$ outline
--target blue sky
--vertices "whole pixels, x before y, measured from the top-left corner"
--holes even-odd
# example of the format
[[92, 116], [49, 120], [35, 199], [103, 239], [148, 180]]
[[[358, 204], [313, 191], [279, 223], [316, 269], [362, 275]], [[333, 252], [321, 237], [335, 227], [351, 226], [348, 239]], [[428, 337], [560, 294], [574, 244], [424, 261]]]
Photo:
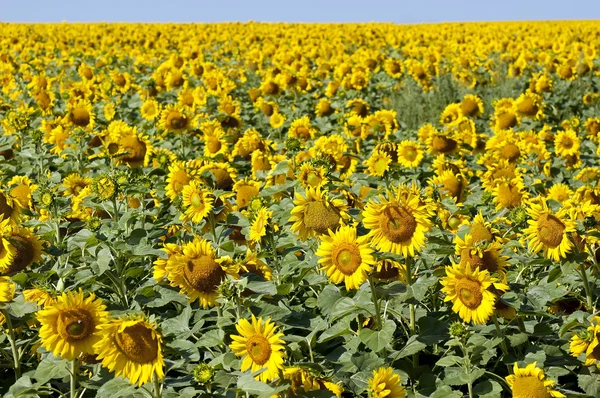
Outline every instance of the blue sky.
[[0, 21], [7, 22], [110, 22], [212, 22], [234, 21], [301, 22], [367, 22], [371, 21], [405, 23], [457, 21], [498, 21], [515, 20], [600, 19], [600, 0], [395, 0], [277, 0], [110, 0], [0, 0]]

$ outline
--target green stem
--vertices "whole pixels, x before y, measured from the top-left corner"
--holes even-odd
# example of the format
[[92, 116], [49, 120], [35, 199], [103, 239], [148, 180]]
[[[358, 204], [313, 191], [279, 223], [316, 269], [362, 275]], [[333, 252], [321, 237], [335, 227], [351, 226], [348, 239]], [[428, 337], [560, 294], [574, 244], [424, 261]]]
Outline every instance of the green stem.
[[[416, 331], [416, 308], [414, 303], [409, 303], [409, 327], [411, 336], [415, 335]], [[408, 286], [412, 286], [412, 258], [406, 258], [405, 266], [406, 270], [406, 282]], [[413, 356], [413, 367], [419, 367], [419, 360], [418, 355], [416, 352]]]
[[280, 285], [280, 272], [278, 258], [277, 249], [275, 240], [273, 232], [269, 232], [268, 234], [272, 250], [273, 261], [275, 273], [275, 281], [276, 285]]
[[368, 279], [370, 286], [372, 297], [373, 302], [375, 307], [376, 323], [377, 330], [381, 330], [382, 323], [381, 321], [380, 308], [376, 292], [375, 284], [371, 275], [370, 276], [369, 274]]
[[508, 355], [508, 351], [505, 340], [505, 337], [501, 329], [496, 315], [494, 314], [492, 317], [498, 336], [501, 337], [501, 348], [504, 354], [504, 355]]
[[118, 204], [117, 202], [116, 195], [112, 198], [113, 208], [113, 210], [114, 208], [113, 213], [114, 211], [113, 218], [116, 223], [118, 220]]
[[161, 398], [162, 396], [161, 382], [156, 374], [154, 374], [153, 378], [154, 390], [154, 394], [155, 398]]
[[70, 398], [76, 398], [77, 396], [77, 381], [79, 370], [79, 366], [78, 359], [75, 359], [71, 361], [70, 383]]
[[593, 304], [593, 299], [587, 274], [585, 267], [585, 263], [581, 261], [580, 266], [580, 271], [586, 295], [587, 301], [587, 305], [588, 311], [592, 311], [595, 312], [595, 310]]
[[6, 320], [8, 332], [8, 337], [10, 344], [14, 362], [14, 369], [17, 381], [21, 376], [21, 370], [20, 357], [17, 348], [14, 333], [12, 322], [9, 314], [7, 310], [3, 308], [2, 312]]

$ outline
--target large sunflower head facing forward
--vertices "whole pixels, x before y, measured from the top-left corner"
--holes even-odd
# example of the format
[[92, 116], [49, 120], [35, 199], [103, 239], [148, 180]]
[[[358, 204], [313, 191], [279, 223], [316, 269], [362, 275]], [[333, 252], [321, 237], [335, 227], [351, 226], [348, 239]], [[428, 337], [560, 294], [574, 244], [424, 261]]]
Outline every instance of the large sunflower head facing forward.
[[527, 212], [531, 218], [528, 222], [529, 226], [523, 232], [527, 237], [529, 241], [529, 250], [536, 254], [543, 249], [545, 257], [557, 261], [565, 257], [573, 249], [573, 244], [569, 238], [569, 234], [576, 231], [576, 223], [563, 208], [555, 214], [552, 210], [548, 208], [546, 201], [543, 200], [538, 203], [532, 203]]
[[336, 232], [330, 231], [329, 236], [325, 235], [321, 236], [321, 243], [316, 253], [320, 258], [318, 261], [322, 268], [327, 274], [328, 278], [334, 283], [338, 283], [345, 282], [346, 289], [358, 289], [362, 283], [366, 281], [368, 273], [373, 269], [371, 267], [375, 262], [372, 254], [373, 250], [369, 247], [367, 236], [357, 237], [357, 232], [355, 227], [349, 226], [342, 226]]
[[93, 128], [95, 119], [94, 114], [92, 110], [92, 105], [86, 100], [81, 100], [74, 102], [68, 106], [68, 114], [67, 116], [68, 120], [72, 125], [83, 128]]
[[100, 329], [108, 321], [108, 313], [101, 299], [96, 298], [94, 293], [85, 298], [83, 290], [76, 292], [63, 292], [52, 304], [37, 312], [36, 316], [41, 325], [39, 333], [43, 346], [54, 355], [70, 360], [76, 359], [84, 354], [95, 354], [94, 346], [100, 339]]
[[340, 226], [342, 221], [347, 218], [345, 201], [338, 199], [330, 199], [327, 191], [322, 191], [319, 189], [306, 188], [306, 197], [297, 192], [294, 202], [295, 207], [292, 209], [289, 221], [293, 223], [291, 230], [297, 234], [301, 240], [305, 240], [313, 236], [327, 234], [330, 230], [335, 231]]
[[394, 373], [393, 367], [382, 367], [373, 371], [372, 378], [369, 379], [369, 398], [406, 398], [406, 393], [404, 388], [401, 384], [400, 376]]
[[368, 202], [362, 214], [364, 226], [370, 231], [368, 235], [376, 250], [409, 256], [414, 256], [415, 252], [423, 248], [426, 240], [425, 233], [432, 227], [426, 205], [421, 203], [419, 196], [399, 190], [396, 197], [391, 199], [380, 196], [377, 201], [372, 200]]
[[566, 398], [565, 395], [553, 389], [555, 381], [546, 379], [543, 369], [537, 368], [536, 362], [528, 365], [524, 368], [519, 368], [517, 363], [515, 361], [513, 369], [514, 374], [507, 376], [506, 380], [512, 391], [514, 398]]
[[173, 255], [167, 262], [165, 269], [167, 277], [170, 282], [171, 286], [179, 287], [181, 292], [189, 297], [190, 302], [198, 300], [203, 308], [215, 305], [218, 294], [217, 289], [227, 274], [226, 270], [222, 267], [210, 242], [196, 236], [192, 241], [183, 245], [181, 255]]
[[142, 316], [132, 316], [124, 319], [113, 319], [101, 327], [100, 339], [94, 346], [97, 359], [102, 362], [102, 366], [115, 373], [115, 377], [122, 376], [127, 379], [133, 384], [142, 385], [152, 380], [154, 375], [159, 379], [164, 378], [164, 363], [161, 346], [162, 338], [152, 323]]
[[268, 319], [264, 321], [261, 317], [257, 320], [253, 314], [251, 322], [245, 319], [241, 319], [236, 326], [239, 335], [231, 335], [232, 342], [230, 346], [236, 356], [242, 357], [241, 371], [245, 372], [249, 369], [252, 373], [264, 370], [262, 373], [258, 374], [255, 378], [266, 383], [279, 377], [279, 373], [284, 367], [283, 363], [285, 355], [285, 343], [281, 338], [284, 334], [277, 332], [277, 326]]
[[440, 283], [444, 286], [442, 290], [446, 295], [444, 301], [452, 301], [453, 305], [452, 310], [459, 315], [463, 321], [478, 324], [486, 324], [493, 313], [496, 295], [488, 289], [493, 285], [504, 290], [508, 290], [508, 286], [498, 283], [496, 279], [491, 277], [488, 271], [476, 269], [472, 269], [470, 263], [465, 264], [467, 265], [455, 264], [446, 267], [446, 276], [441, 279]]

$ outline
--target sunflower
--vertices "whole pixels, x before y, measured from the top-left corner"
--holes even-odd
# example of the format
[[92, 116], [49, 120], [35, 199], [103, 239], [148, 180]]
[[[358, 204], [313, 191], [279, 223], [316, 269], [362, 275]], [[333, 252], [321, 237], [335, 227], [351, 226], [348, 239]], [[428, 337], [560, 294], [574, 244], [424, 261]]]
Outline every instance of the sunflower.
[[509, 179], [501, 179], [492, 190], [493, 200], [496, 206], [496, 210], [507, 209], [511, 209], [519, 206], [528, 199], [529, 195], [520, 177]]
[[182, 189], [182, 205], [185, 209], [185, 213], [180, 216], [180, 219], [188, 219], [195, 223], [200, 223], [205, 217], [209, 215], [213, 208], [213, 199], [209, 190], [202, 188], [198, 182], [192, 180]]
[[9, 220], [9, 219], [13, 222], [18, 222], [21, 212], [21, 207], [19, 201], [14, 199], [10, 195], [0, 192], [0, 220]]
[[39, 333], [43, 346], [55, 356], [60, 356], [68, 360], [74, 360], [84, 354], [95, 354], [94, 345], [101, 339], [100, 332], [101, 328], [108, 320], [108, 313], [105, 306], [100, 298], [96, 298], [92, 292], [86, 299], [83, 290], [76, 292], [63, 292], [52, 304], [37, 312], [36, 316], [41, 325]]
[[521, 94], [515, 103], [516, 109], [519, 115], [524, 118], [529, 118], [535, 120], [541, 120], [544, 116], [543, 109], [543, 105], [542, 98], [538, 95], [531, 92], [527, 92], [522, 94]]
[[177, 162], [169, 166], [169, 173], [166, 180], [167, 184], [166, 189], [165, 187], [166, 194], [171, 200], [175, 200], [179, 194], [183, 191], [184, 187], [189, 183], [192, 177], [191, 176], [186, 169], [184, 162]]
[[147, 137], [137, 133], [137, 129], [135, 126], [131, 131], [121, 136], [117, 142], [118, 146], [117, 152], [113, 154], [117, 165], [125, 164], [131, 167], [147, 166], [150, 160], [152, 149], [152, 145]]
[[506, 380], [512, 391], [514, 398], [566, 398], [565, 395], [553, 389], [555, 381], [551, 380], [547, 380], [543, 370], [536, 367], [537, 362], [534, 362], [528, 365], [524, 368], [519, 368], [517, 363], [515, 361], [513, 369], [513, 374], [506, 377]]
[[182, 254], [173, 256], [168, 259], [165, 269], [167, 277], [170, 282], [171, 286], [180, 288], [181, 293], [188, 296], [191, 303], [198, 299], [203, 308], [216, 305], [217, 289], [228, 273], [220, 264], [220, 260], [216, 258], [216, 253], [210, 242], [196, 236], [192, 241], [184, 244], [181, 250]]
[[570, 189], [568, 185], [560, 183], [556, 183], [548, 190], [547, 199], [555, 200], [561, 204], [572, 198], [574, 192]]
[[62, 185], [66, 189], [62, 192], [64, 196], [77, 196], [85, 188], [92, 184], [92, 179], [88, 177], [83, 177], [78, 173], [73, 173], [64, 178]]
[[406, 398], [406, 393], [404, 387], [402, 386], [400, 377], [394, 373], [394, 369], [390, 367], [381, 367], [373, 371], [373, 376], [368, 380], [369, 388], [369, 398]]
[[142, 104], [140, 111], [143, 118], [150, 121], [154, 120], [160, 113], [160, 106], [157, 101], [153, 99], [149, 99]]
[[461, 201], [465, 190], [467, 185], [467, 181], [465, 177], [462, 173], [456, 173], [451, 170], [445, 170], [440, 174], [431, 179], [430, 182], [432, 185], [439, 186], [443, 192], [452, 198], [457, 202]]
[[216, 158], [217, 156], [221, 156], [226, 157], [229, 152], [229, 147], [225, 139], [225, 133], [220, 126], [215, 129], [209, 132], [205, 132], [203, 137], [204, 145], [204, 156], [211, 158]]
[[267, 281], [272, 280], [273, 270], [263, 261], [259, 258], [256, 252], [248, 248], [245, 255], [244, 259], [239, 262], [243, 271], [257, 275]]
[[459, 149], [459, 142], [455, 138], [451, 132], [441, 132], [435, 129], [427, 131], [427, 136], [426, 143], [428, 151], [433, 154], [451, 154], [456, 153]]
[[464, 239], [457, 235], [455, 237], [455, 254], [460, 257], [460, 264], [464, 266], [468, 263], [473, 269], [486, 270], [492, 274], [495, 273], [499, 275], [504, 279], [506, 278], [507, 257], [501, 255], [501, 245], [495, 241], [489, 242], [481, 241], [476, 244], [471, 234], [465, 234]]
[[232, 190], [236, 195], [236, 204], [239, 210], [240, 209], [247, 207], [251, 199], [255, 197], [260, 193], [261, 183], [258, 181], [250, 179], [244, 179], [236, 182], [233, 186]]
[[35, 287], [31, 289], [27, 289], [22, 292], [26, 302], [37, 304], [38, 306], [45, 307], [52, 305], [55, 301], [55, 296], [54, 292], [44, 288], [40, 287]]
[[401, 60], [399, 59], [398, 59], [389, 58], [385, 60], [384, 65], [385, 72], [391, 77], [396, 79], [400, 79], [404, 70], [404, 68]]
[[452, 125], [460, 116], [463, 116], [461, 108], [461, 104], [448, 104], [440, 116], [440, 123], [446, 126]]
[[291, 124], [288, 131], [288, 138], [295, 138], [303, 142], [305, 142], [310, 139], [314, 139], [315, 135], [315, 129], [311, 126], [310, 120], [308, 116], [304, 116], [304, 117], [294, 120]]
[[502, 238], [498, 229], [494, 228], [492, 224], [486, 221], [485, 220], [481, 212], [479, 212], [475, 217], [469, 224], [470, 228], [469, 234], [471, 235], [474, 244], [481, 242], [502, 241]]
[[326, 98], [321, 98], [317, 104], [316, 106], [315, 113], [317, 117], [326, 117], [331, 115], [336, 112], [336, 109], [332, 106], [330, 101]]
[[403, 194], [399, 188], [394, 199], [389, 200], [380, 195], [377, 201], [369, 201], [362, 212], [363, 224], [369, 231], [368, 235], [376, 249], [380, 251], [401, 254], [405, 256], [414, 256], [415, 252], [425, 247], [425, 234], [432, 226], [426, 206], [420, 202], [420, 197], [411, 193]]
[[68, 108], [67, 119], [68, 122], [75, 126], [85, 128], [93, 128], [95, 119], [94, 114], [92, 111], [92, 106], [89, 101], [85, 100], [79, 100], [69, 104]]
[[569, 234], [576, 231], [576, 223], [567, 213], [565, 209], [561, 209], [555, 214], [549, 209], [545, 200], [541, 200], [539, 204], [533, 203], [527, 211], [532, 220], [528, 220], [529, 227], [523, 231], [529, 241], [529, 250], [536, 254], [543, 249], [545, 257], [558, 262], [562, 258], [566, 257], [567, 253], [572, 252], [573, 244], [569, 238]]
[[267, 227], [269, 224], [269, 220], [271, 220], [273, 216], [273, 211], [269, 210], [265, 207], [261, 207], [255, 214], [252, 222], [250, 226], [249, 237], [250, 241], [255, 242], [260, 242], [262, 237], [266, 236], [267, 231]]
[[500, 131], [510, 129], [519, 125], [521, 121], [515, 109], [511, 108], [502, 107], [495, 110], [494, 115], [494, 131]]
[[252, 373], [261, 371], [263, 372], [254, 377], [263, 382], [269, 382], [279, 377], [279, 372], [284, 369], [285, 343], [281, 338], [284, 333], [277, 333], [277, 326], [271, 322], [270, 318], [264, 321], [261, 317], [257, 320], [253, 314], [251, 322], [245, 319], [240, 319], [236, 327], [239, 335], [231, 335], [232, 342], [230, 347], [236, 356], [242, 357], [241, 371], [245, 372], [249, 369]]
[[476, 118], [483, 114], [484, 108], [482, 100], [477, 96], [472, 94], [468, 94], [463, 97], [463, 99], [460, 104], [460, 107], [462, 115], [473, 118]]
[[419, 166], [424, 158], [424, 154], [420, 144], [416, 142], [408, 140], [404, 140], [398, 144], [396, 149], [397, 155], [397, 159], [398, 163], [405, 167], [410, 168], [414, 168]]
[[392, 160], [390, 155], [384, 151], [380, 151], [376, 150], [371, 155], [363, 164], [367, 167], [367, 174], [380, 177], [384, 176], [387, 171], [389, 171]]
[[9, 277], [3, 276], [0, 279], [0, 303], [7, 303], [13, 300], [15, 292], [15, 285]]
[[140, 386], [152, 380], [155, 374], [158, 379], [164, 378], [164, 363], [161, 346], [162, 338], [154, 325], [143, 316], [132, 316], [122, 319], [113, 319], [100, 327], [100, 340], [93, 346], [98, 360], [102, 362], [102, 366], [115, 373], [115, 377], [122, 376], [132, 383]]
[[166, 243], [161, 250], [165, 252], [167, 256], [167, 259], [159, 257], [154, 263], [153, 276], [155, 280], [159, 281], [166, 277], [167, 275], [166, 267], [168, 262], [173, 256], [182, 254], [182, 247], [176, 244]]
[[[297, 392], [302, 391], [306, 393], [313, 391], [328, 390], [338, 398], [340, 398], [344, 390], [342, 387], [337, 384], [328, 381], [322, 377], [312, 369], [307, 369], [300, 367], [286, 367], [283, 373], [283, 378], [290, 381], [291, 385], [287, 391], [288, 397], [293, 398], [298, 397]], [[270, 398], [279, 398], [283, 395], [277, 394]]]
[[559, 131], [556, 135], [554, 142], [555, 151], [557, 155], [564, 157], [574, 156], [579, 154], [580, 144], [580, 140], [576, 132], [570, 129], [566, 129], [568, 130]]
[[362, 283], [366, 281], [368, 273], [372, 270], [371, 266], [375, 263], [374, 259], [372, 255], [373, 251], [369, 246], [367, 236], [357, 237], [357, 232], [355, 227], [349, 226], [342, 226], [336, 232], [330, 231], [328, 236], [325, 235], [321, 236], [321, 242], [318, 249], [315, 254], [320, 257], [318, 261], [329, 278], [334, 283], [338, 283], [345, 282], [346, 289], [358, 289]]
[[405, 284], [408, 284], [407, 272], [406, 265], [400, 263], [396, 261], [388, 259], [381, 259], [376, 262], [373, 272], [373, 277], [381, 281], [393, 281], [395, 280], [400, 281]]
[[445, 266], [446, 276], [441, 279], [440, 283], [444, 286], [442, 290], [446, 295], [444, 301], [452, 301], [453, 305], [452, 310], [459, 315], [463, 321], [478, 324], [486, 324], [493, 313], [496, 296], [493, 292], [488, 289], [493, 285], [504, 290], [508, 290], [508, 286], [498, 283], [496, 279], [491, 277], [489, 272], [485, 270], [473, 269], [469, 263], [464, 265], [456, 264]]
[[313, 236], [328, 234], [329, 230], [336, 230], [340, 225], [341, 221], [347, 218], [346, 209], [347, 207], [341, 199], [330, 199], [327, 192], [319, 189], [306, 188], [306, 197], [296, 191], [294, 203], [295, 207], [292, 209], [289, 221], [293, 223], [291, 228], [292, 232], [296, 233], [301, 240], [305, 240]]
[[300, 167], [297, 174], [296, 178], [304, 188], [309, 188], [318, 189], [322, 187], [329, 182], [327, 177], [328, 173], [328, 169], [322, 165], [317, 165], [310, 162], [304, 162]]
[[161, 129], [167, 132], [173, 132], [177, 133], [185, 131], [190, 127], [191, 123], [191, 119], [187, 113], [181, 108], [179, 108], [174, 105], [169, 105], [161, 112], [160, 119], [158, 125]]
[[[215, 189], [230, 191], [232, 188], [237, 177], [237, 170], [231, 166], [228, 162], [223, 162], [209, 161], [198, 169], [198, 174], [202, 177], [204, 182], [210, 185], [214, 184]], [[213, 178], [204, 178], [203, 175], [205, 172], [209, 172]]]
[[9, 195], [14, 198], [18, 201], [20, 206], [22, 207], [31, 209], [33, 205], [32, 196], [33, 192], [37, 191], [38, 185], [34, 184], [29, 177], [25, 176], [15, 176], [9, 180], [7, 184], [10, 188]]
[[7, 224], [3, 223], [1, 228], [2, 232], [2, 248], [0, 248], [0, 273], [9, 274], [14, 274], [22, 271], [32, 264], [41, 261], [42, 245], [38, 237], [30, 229], [23, 227], [9, 227]]
[[597, 363], [600, 368], [600, 343], [600, 317], [594, 316], [591, 321], [591, 325], [584, 331], [573, 334], [570, 340], [570, 352], [573, 357], [578, 357], [583, 354], [585, 354], [583, 358], [585, 366], [591, 366]]
[[278, 112], [273, 112], [271, 116], [269, 118], [269, 122], [272, 128], [278, 129], [281, 128], [284, 124], [286, 120], [286, 116]]

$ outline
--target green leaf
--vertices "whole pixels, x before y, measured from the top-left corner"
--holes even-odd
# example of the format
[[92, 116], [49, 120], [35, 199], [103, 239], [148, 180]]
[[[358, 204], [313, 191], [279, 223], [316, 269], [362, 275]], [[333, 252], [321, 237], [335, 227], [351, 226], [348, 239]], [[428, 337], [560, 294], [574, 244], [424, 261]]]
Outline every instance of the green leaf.
[[103, 384], [98, 391], [96, 395], [97, 398], [107, 398], [130, 397], [142, 397], [146, 398], [141, 392], [136, 391], [136, 387], [131, 385], [132, 384], [120, 377], [111, 380]]
[[255, 380], [253, 376], [248, 374], [244, 374], [238, 379], [237, 386], [239, 388], [243, 391], [250, 394], [258, 396], [258, 398], [269, 398], [273, 395], [288, 388], [288, 385], [284, 385], [274, 388], [265, 383]]
[[33, 377], [40, 385], [45, 383], [52, 379], [61, 379], [69, 376], [70, 373], [68, 368], [69, 366], [69, 362], [65, 360], [61, 360], [49, 355], [42, 360], [39, 364], [33, 375]]
[[523, 344], [529, 340], [529, 335], [525, 333], [516, 333], [518, 334], [508, 335], [507, 337], [512, 347], [516, 347], [517, 346]]
[[375, 352], [379, 352], [385, 348], [392, 341], [393, 335], [396, 329], [396, 325], [394, 321], [390, 320], [386, 320], [383, 326], [380, 331], [376, 331], [366, 328], [361, 330], [359, 334], [360, 340], [370, 349]]
[[489, 380], [484, 380], [474, 385], [473, 390], [474, 396], [481, 398], [493, 398], [501, 396], [502, 388], [500, 384], [495, 381], [487, 379]]
[[418, 336], [411, 336], [407, 342], [405, 346], [398, 354], [396, 359], [400, 359], [417, 353], [427, 347], [426, 344], [418, 340]]
[[578, 384], [581, 389], [584, 390], [586, 394], [596, 397], [600, 396], [600, 377], [596, 374], [580, 374], [578, 377]]
[[442, 358], [435, 364], [438, 366], [444, 367], [453, 366], [458, 364], [462, 364], [463, 358], [457, 356], [453, 356], [451, 355]]
[[205, 332], [195, 344], [199, 347], [209, 347], [211, 348], [222, 344], [225, 336], [225, 332], [220, 329], [216, 329]]

